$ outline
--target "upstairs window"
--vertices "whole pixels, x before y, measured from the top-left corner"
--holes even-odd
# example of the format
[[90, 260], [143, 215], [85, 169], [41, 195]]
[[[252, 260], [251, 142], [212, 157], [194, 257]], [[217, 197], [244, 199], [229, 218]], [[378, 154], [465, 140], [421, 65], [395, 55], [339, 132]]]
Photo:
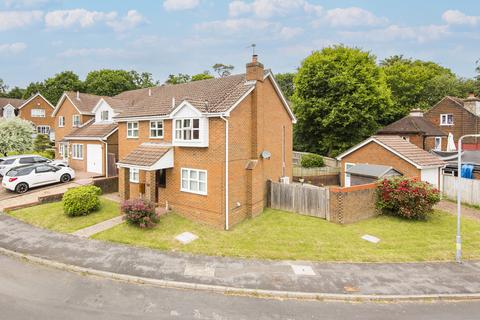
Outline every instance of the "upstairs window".
[[65, 117], [63, 116], [59, 116], [58, 121], [58, 126], [60, 127], [64, 127], [65, 125]]
[[127, 122], [127, 138], [138, 138], [139, 132], [139, 123], [137, 122]]
[[80, 115], [73, 115], [72, 120], [72, 126], [75, 127], [79, 127], [81, 123], [80, 122]]
[[37, 118], [39, 117], [44, 118], [45, 116], [45, 110], [43, 109], [32, 109], [31, 112], [31, 117], [37, 117]]
[[163, 121], [150, 121], [150, 137], [153, 138], [163, 138]]
[[435, 137], [435, 143], [434, 150], [441, 151], [442, 147], [442, 137]]
[[175, 140], [191, 141], [200, 140], [200, 119], [191, 118], [189, 119], [179, 119], [175, 120]]
[[109, 114], [108, 110], [104, 110], [106, 111], [102, 111], [100, 114], [101, 121], [108, 121], [109, 119]]
[[48, 135], [50, 132], [50, 126], [44, 125], [40, 125], [35, 129], [37, 129], [37, 133], [39, 134], [43, 134]]
[[441, 114], [440, 117], [440, 125], [453, 125], [454, 123], [453, 114]]

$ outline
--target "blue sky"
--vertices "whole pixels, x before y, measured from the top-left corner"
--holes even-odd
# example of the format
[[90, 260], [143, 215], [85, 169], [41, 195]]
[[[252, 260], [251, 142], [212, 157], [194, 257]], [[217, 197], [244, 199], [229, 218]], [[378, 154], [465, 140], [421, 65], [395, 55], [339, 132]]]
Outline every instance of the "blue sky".
[[410, 0], [396, 1], [375, 0], [353, 1], [291, 0], [238, 0], [234, 1], [192, 0], [116, 0], [0, 0], [0, 77], [10, 86], [24, 86], [33, 81], [40, 81], [63, 70], [72, 70], [84, 78], [88, 71], [101, 68], [133, 69], [152, 72], [155, 78], [163, 81], [171, 73], [195, 74], [209, 69], [216, 62], [234, 65], [237, 73], [243, 72], [245, 63], [250, 59], [251, 51], [248, 44], [255, 43], [261, 61], [276, 73], [293, 71], [310, 52], [337, 43], [360, 47], [371, 51], [380, 59], [395, 54], [435, 61], [451, 69], [460, 76], [471, 77], [475, 75], [475, 61], [480, 58], [480, 1], [414, 1]]

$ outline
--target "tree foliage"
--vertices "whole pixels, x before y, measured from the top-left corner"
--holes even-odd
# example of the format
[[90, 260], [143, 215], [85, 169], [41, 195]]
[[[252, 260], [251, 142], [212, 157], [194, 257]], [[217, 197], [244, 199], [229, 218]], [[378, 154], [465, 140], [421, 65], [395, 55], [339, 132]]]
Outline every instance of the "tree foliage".
[[44, 152], [48, 149], [52, 148], [53, 146], [53, 144], [50, 140], [48, 135], [44, 134], [37, 134], [33, 142], [33, 150], [37, 152]]
[[152, 74], [148, 72], [144, 72], [140, 73], [134, 70], [131, 70], [130, 73], [133, 79], [134, 85], [138, 88], [147, 88], [159, 85], [160, 82], [158, 80], [154, 80]]
[[1, 118], [0, 121], [0, 132], [3, 132], [0, 136], [0, 153], [6, 156], [8, 152], [15, 152], [22, 153], [26, 151], [31, 150], [33, 146], [33, 136], [35, 133], [34, 125], [30, 122], [19, 118], [13, 118], [9, 119]]
[[435, 62], [407, 59], [400, 55], [396, 55], [388, 58], [381, 62], [381, 66], [386, 75], [387, 82], [392, 92], [393, 99], [395, 106], [391, 115], [390, 122], [398, 119], [408, 114], [411, 109], [415, 108], [428, 109], [447, 95], [463, 97], [476, 87], [473, 81], [459, 78], [449, 69], [441, 66]]
[[212, 66], [212, 67], [217, 74], [221, 77], [225, 77], [231, 75], [232, 71], [233, 71], [234, 67], [233, 65], [229, 65], [221, 63], [217, 63]]
[[98, 95], [107, 96], [113, 96], [125, 91], [137, 89], [138, 87], [135, 82], [134, 77], [130, 71], [121, 70], [101, 69], [103, 70], [92, 71], [88, 73], [86, 79], [84, 83], [84, 88], [87, 93]]
[[313, 53], [303, 61], [294, 80], [295, 90], [293, 97], [294, 108], [298, 121], [295, 130], [295, 148], [305, 151], [332, 156], [336, 155], [366, 138], [375, 132], [383, 120], [384, 114], [389, 112], [392, 106], [391, 93], [387, 85], [383, 71], [376, 63], [374, 55], [356, 48], [351, 48], [344, 46], [333, 46]]
[[295, 73], [280, 73], [275, 75], [275, 78], [282, 91], [284, 95], [287, 99], [290, 99], [294, 92], [294, 83]]
[[8, 87], [4, 82], [4, 80], [0, 78], [0, 97], [2, 97], [6, 95]]
[[167, 80], [166, 79], [166, 83], [171, 84], [177, 84], [186, 83], [191, 81], [191, 79], [190, 75], [180, 73], [176, 75], [170, 74]]
[[191, 77], [191, 81], [196, 81], [209, 79], [214, 78], [209, 72], [210, 71], [203, 71], [205, 72], [194, 75]]

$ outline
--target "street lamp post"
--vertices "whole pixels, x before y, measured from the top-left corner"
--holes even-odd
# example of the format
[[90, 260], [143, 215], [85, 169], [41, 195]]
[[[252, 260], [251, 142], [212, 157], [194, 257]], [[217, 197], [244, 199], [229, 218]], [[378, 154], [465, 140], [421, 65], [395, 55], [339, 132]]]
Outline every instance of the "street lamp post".
[[480, 134], [472, 134], [466, 135], [460, 137], [458, 141], [458, 151], [457, 168], [458, 172], [457, 187], [457, 224], [456, 247], [456, 262], [461, 264], [462, 255], [461, 232], [461, 185], [462, 179], [461, 172], [462, 158], [461, 160], [462, 148], [462, 140], [465, 138], [473, 137], [477, 138], [480, 137]]

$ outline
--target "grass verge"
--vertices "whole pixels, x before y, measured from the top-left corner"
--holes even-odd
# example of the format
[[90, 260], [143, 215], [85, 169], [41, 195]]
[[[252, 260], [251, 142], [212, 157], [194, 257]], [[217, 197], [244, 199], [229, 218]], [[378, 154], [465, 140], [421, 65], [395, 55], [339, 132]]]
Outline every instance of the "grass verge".
[[[174, 250], [202, 254], [250, 258], [328, 261], [375, 262], [392, 262], [454, 260], [455, 247], [455, 216], [437, 210], [428, 221], [410, 221], [388, 216], [381, 216], [349, 225], [337, 225], [318, 218], [303, 216], [291, 213], [268, 209], [259, 217], [247, 220], [236, 226], [230, 231], [222, 231], [190, 221], [174, 213], [161, 217], [160, 222], [156, 227], [147, 230], [138, 228], [125, 223], [93, 236], [92, 238], [165, 250]], [[464, 259], [480, 259], [480, 223], [471, 219], [465, 218], [462, 225]], [[185, 230], [197, 234], [199, 239], [187, 245], [181, 244], [173, 238]], [[380, 237], [381, 242], [377, 244], [370, 243], [360, 238], [364, 233]]]

